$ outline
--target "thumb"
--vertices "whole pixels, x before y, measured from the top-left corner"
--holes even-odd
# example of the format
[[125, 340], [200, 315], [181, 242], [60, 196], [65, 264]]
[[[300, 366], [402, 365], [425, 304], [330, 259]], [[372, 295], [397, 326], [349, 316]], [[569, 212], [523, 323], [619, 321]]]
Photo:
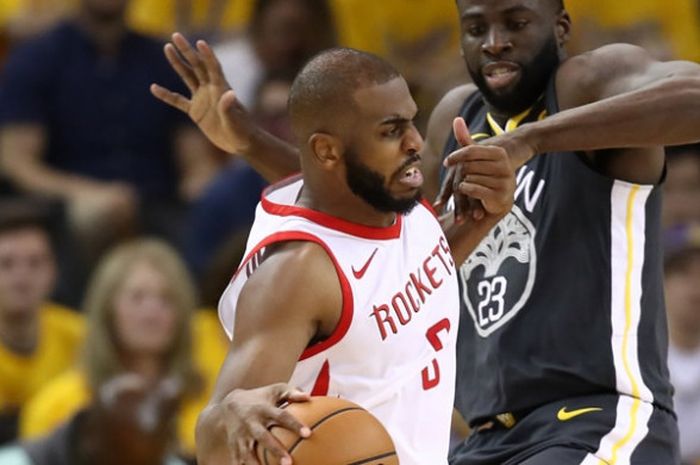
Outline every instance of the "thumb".
[[455, 137], [457, 141], [461, 146], [465, 146], [475, 144], [471, 138], [467, 125], [465, 121], [462, 117], [456, 117], [453, 121], [453, 129]]
[[230, 110], [237, 100], [236, 94], [235, 94], [234, 90], [230, 89], [224, 93], [220, 98], [218, 104], [218, 112], [225, 114]]

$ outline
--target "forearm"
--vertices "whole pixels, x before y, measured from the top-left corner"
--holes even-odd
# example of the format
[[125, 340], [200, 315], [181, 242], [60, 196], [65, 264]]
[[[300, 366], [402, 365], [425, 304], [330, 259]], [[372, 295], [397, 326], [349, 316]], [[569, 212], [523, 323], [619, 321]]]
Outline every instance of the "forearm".
[[625, 148], [685, 144], [700, 140], [700, 127], [697, 123], [700, 119], [700, 77], [677, 77], [660, 80], [649, 86], [592, 103], [560, 112], [539, 122], [524, 125], [513, 135], [523, 138], [536, 154], [561, 151], [589, 151], [612, 148]]
[[442, 217], [440, 220], [454, 259], [456, 267], [460, 267], [463, 262], [467, 259], [493, 227], [499, 222], [503, 215], [489, 215], [477, 221], [468, 218], [461, 224], [456, 224], [453, 220], [454, 215], [451, 213]]
[[269, 182], [273, 183], [285, 178], [300, 171], [299, 153], [297, 148], [286, 142], [261, 129], [256, 129], [254, 133], [251, 137], [249, 146], [240, 153], [252, 167], [254, 169]]
[[28, 192], [62, 198], [69, 198], [86, 189], [96, 187], [100, 183], [81, 176], [73, 175], [42, 166], [32, 165], [34, 166], [23, 165], [19, 166], [6, 167], [6, 172], [12, 181], [21, 189]]

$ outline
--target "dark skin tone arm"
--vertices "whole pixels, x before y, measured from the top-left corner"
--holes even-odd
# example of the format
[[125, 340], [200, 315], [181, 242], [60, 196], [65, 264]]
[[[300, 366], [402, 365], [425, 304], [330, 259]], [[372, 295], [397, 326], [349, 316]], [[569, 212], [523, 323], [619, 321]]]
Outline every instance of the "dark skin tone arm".
[[[561, 151], [582, 151], [602, 174], [632, 182], [646, 184], [658, 183], [662, 174], [664, 163], [663, 146], [690, 143], [700, 139], [697, 123], [700, 119], [700, 65], [688, 62], [659, 62], [654, 60], [641, 48], [617, 43], [567, 60], [560, 66], [557, 76], [557, 93], [562, 111], [541, 121], [524, 125], [511, 132], [485, 140], [481, 145], [495, 145], [505, 148], [517, 169], [538, 153]], [[447, 164], [452, 165], [458, 164], [471, 147], [466, 147], [450, 154]]]
[[[197, 427], [197, 456], [199, 463], [207, 465], [258, 464], [255, 454], [254, 441], [261, 443], [275, 455], [286, 460], [291, 460], [288, 454], [266, 428], [272, 424], [279, 424], [306, 436], [311, 432], [278, 405], [285, 401], [304, 401], [309, 397], [284, 383], [289, 380], [301, 353], [313, 340], [327, 338], [333, 331], [339, 321], [342, 305], [342, 296], [336, 271], [326, 252], [316, 244], [308, 242], [289, 242], [281, 245], [264, 261], [246, 283], [238, 300], [233, 340], [215, 387], [215, 391], [209, 405], [200, 415]], [[274, 292], [270, 291], [270, 283], [274, 283]]]

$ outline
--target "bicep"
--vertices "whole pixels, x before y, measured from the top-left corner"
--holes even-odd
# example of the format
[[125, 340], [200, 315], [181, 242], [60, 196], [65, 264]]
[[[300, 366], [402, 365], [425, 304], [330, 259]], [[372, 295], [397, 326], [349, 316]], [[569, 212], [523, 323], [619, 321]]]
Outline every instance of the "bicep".
[[289, 380], [296, 364], [304, 350], [314, 338], [319, 337], [319, 330], [326, 320], [337, 321], [342, 303], [339, 286], [328, 257], [314, 251], [310, 254], [299, 248], [292, 248], [278, 256], [274, 255], [264, 261], [244, 285], [236, 305], [236, 312], [232, 340], [228, 354], [221, 370], [215, 391], [215, 398], [222, 398], [230, 391], [238, 388], [247, 389]]
[[700, 76], [700, 65], [686, 61], [670, 61], [664, 62], [656, 60], [643, 48], [627, 44], [613, 44], [573, 57], [562, 65], [557, 76], [557, 85], [560, 108], [565, 109], [579, 106], [639, 89], [666, 78], [682, 76]]

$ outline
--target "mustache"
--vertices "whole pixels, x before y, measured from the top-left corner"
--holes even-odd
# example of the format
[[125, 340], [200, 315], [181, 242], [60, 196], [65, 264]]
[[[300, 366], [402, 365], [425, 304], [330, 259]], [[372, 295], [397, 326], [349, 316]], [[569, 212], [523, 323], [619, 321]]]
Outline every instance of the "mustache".
[[416, 162], [421, 160], [421, 155], [417, 152], [412, 152], [400, 167], [397, 171], [398, 174]]

